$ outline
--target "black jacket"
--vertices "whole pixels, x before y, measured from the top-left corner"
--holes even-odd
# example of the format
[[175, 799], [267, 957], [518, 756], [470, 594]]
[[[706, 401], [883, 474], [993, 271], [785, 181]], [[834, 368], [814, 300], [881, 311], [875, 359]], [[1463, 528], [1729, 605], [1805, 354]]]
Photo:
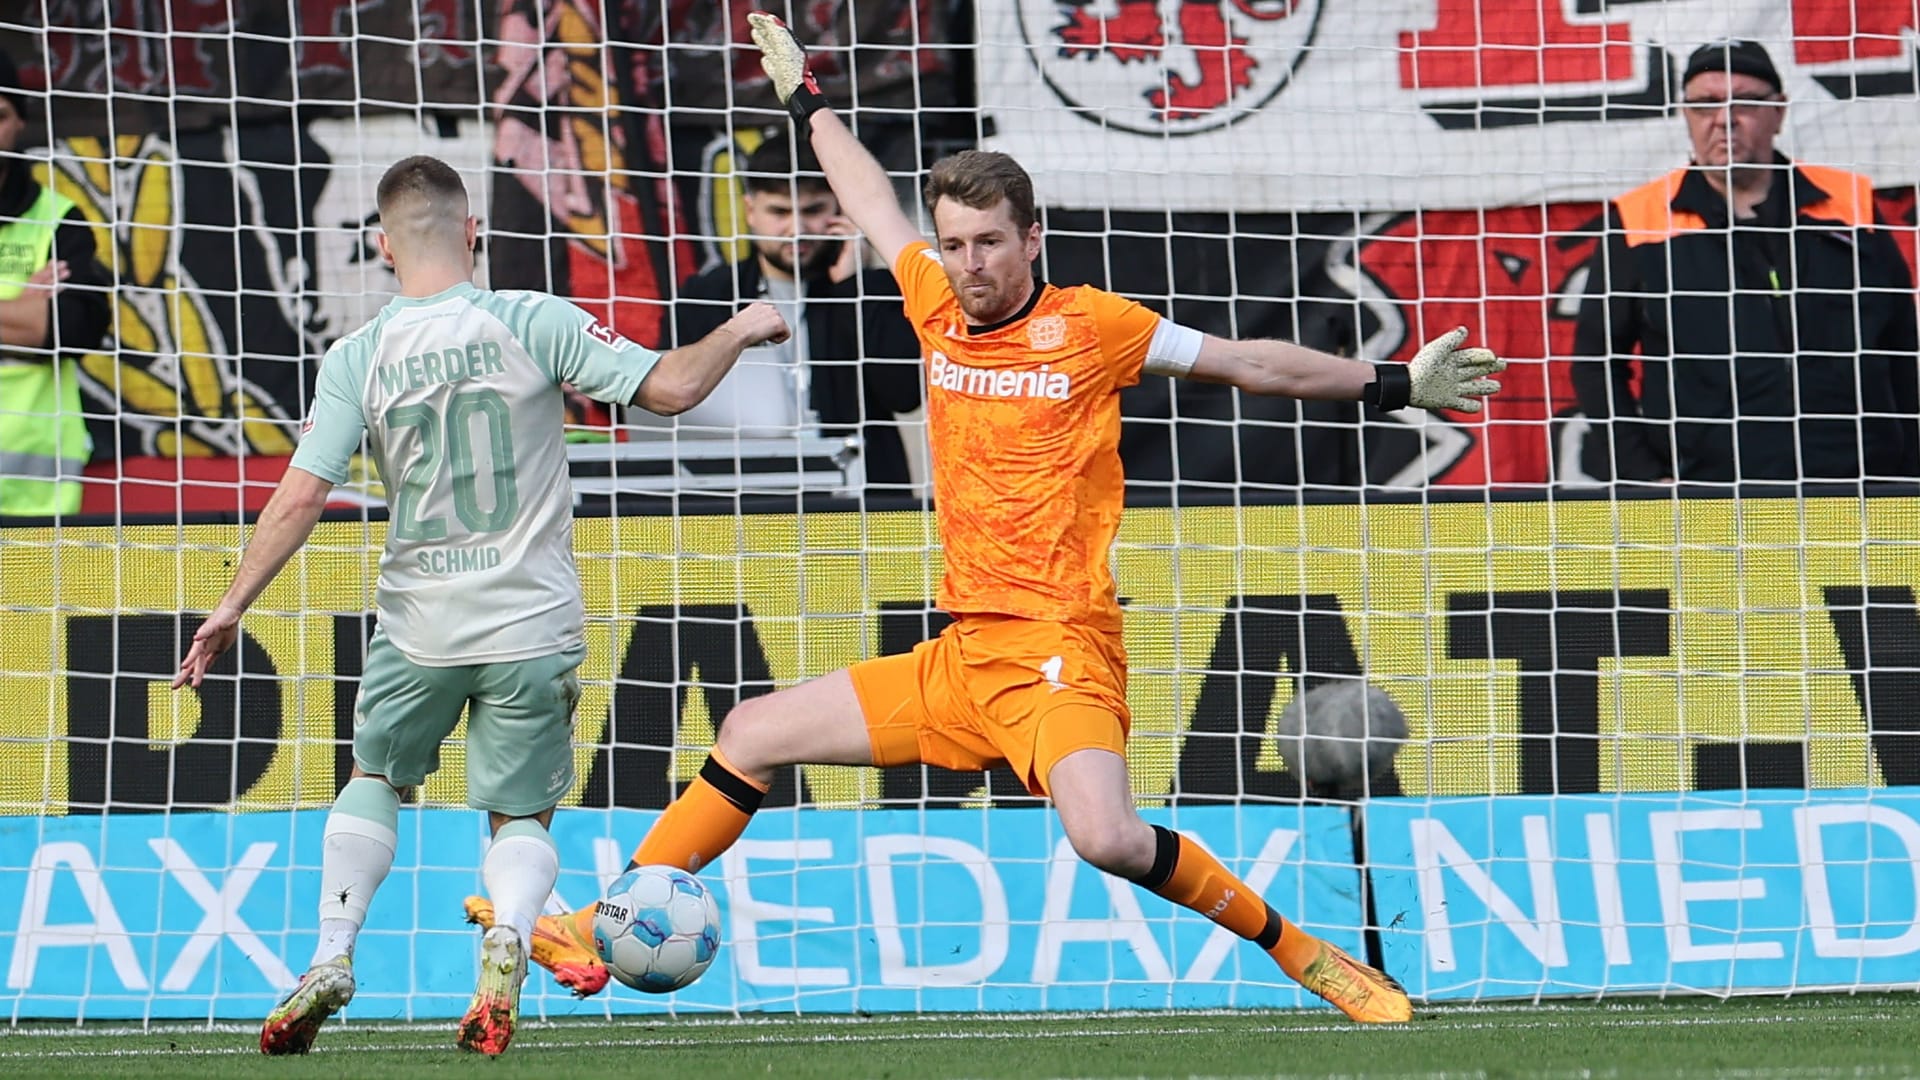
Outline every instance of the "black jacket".
[[1595, 255], [1576, 329], [1575, 354], [1605, 359], [1575, 363], [1572, 379], [1583, 411], [1596, 423], [1583, 448], [1582, 465], [1599, 479], [1713, 482], [1920, 477], [1920, 380], [1913, 280], [1887, 229], [1874, 227], [1871, 187], [1866, 178], [1834, 169], [1799, 165], [1780, 175], [1754, 218], [1730, 226], [1728, 202], [1696, 170], [1680, 169], [1609, 203], [1606, 238]]
[[[911, 480], [895, 414], [916, 410], [922, 402], [919, 341], [904, 315], [898, 289], [889, 270], [871, 269], [836, 285], [823, 272], [808, 280], [802, 308], [807, 327], [810, 403], [828, 434], [858, 432], [863, 439], [867, 483], [905, 486]], [[699, 273], [681, 285], [673, 310], [670, 347], [695, 342], [723, 323], [742, 307], [766, 295], [758, 259], [752, 256]]]
[[[52, 258], [68, 263], [69, 276], [55, 295], [50, 339], [39, 344], [43, 349], [57, 345], [66, 356], [101, 349], [111, 323], [113, 277], [98, 259], [92, 225], [77, 205], [69, 211], [55, 231]], [[27, 160], [16, 158], [0, 159], [0, 223], [10, 224], [27, 211], [40, 196], [41, 188], [31, 177]]]

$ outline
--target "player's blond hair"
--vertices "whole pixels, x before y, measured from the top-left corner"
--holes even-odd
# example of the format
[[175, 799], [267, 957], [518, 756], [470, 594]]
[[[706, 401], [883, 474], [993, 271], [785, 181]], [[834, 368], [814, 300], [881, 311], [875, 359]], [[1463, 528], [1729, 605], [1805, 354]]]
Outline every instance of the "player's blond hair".
[[1010, 156], [1000, 152], [965, 150], [942, 159], [932, 167], [925, 189], [926, 204], [930, 212], [943, 196], [974, 209], [987, 210], [1003, 201], [1008, 203], [1014, 223], [1019, 231], [1026, 232], [1037, 219], [1032, 181], [1028, 173]]

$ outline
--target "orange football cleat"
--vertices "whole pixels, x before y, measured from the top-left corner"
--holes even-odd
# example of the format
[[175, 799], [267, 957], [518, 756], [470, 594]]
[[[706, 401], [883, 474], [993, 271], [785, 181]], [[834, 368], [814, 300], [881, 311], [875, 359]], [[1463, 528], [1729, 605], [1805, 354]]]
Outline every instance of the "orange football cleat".
[[[537, 920], [532, 937], [531, 960], [551, 973], [557, 982], [578, 997], [589, 997], [604, 989], [610, 976], [591, 940], [590, 933], [582, 933], [576, 924], [582, 919], [590, 917], [590, 909], [561, 916], [543, 915]], [[464, 904], [467, 921], [489, 929], [494, 926], [494, 909], [489, 899], [469, 895]]]
[[1356, 960], [1338, 947], [1322, 942], [1319, 955], [1301, 972], [1300, 981], [1305, 988], [1328, 1001], [1352, 1020], [1363, 1023], [1401, 1023], [1413, 1019], [1411, 1002], [1401, 985], [1389, 975]]

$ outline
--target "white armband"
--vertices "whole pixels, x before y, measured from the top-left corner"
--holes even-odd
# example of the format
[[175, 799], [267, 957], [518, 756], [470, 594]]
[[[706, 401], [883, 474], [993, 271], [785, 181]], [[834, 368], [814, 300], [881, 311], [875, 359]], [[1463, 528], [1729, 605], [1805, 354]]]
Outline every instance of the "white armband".
[[1189, 373], [1195, 365], [1204, 340], [1203, 332], [1188, 328], [1161, 317], [1150, 341], [1143, 369], [1145, 374], [1183, 377]]

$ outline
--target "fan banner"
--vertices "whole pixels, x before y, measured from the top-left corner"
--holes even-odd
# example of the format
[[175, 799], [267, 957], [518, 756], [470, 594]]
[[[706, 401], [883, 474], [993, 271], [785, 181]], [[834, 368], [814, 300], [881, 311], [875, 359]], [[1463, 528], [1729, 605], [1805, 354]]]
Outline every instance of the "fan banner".
[[1678, 82], [1688, 54], [1703, 42], [1731, 37], [1758, 41], [1772, 54], [1790, 101], [1782, 149], [1797, 159], [1863, 171], [1881, 186], [1914, 182], [1920, 169], [1920, 125], [1914, 125], [1916, 9], [1907, 0], [1676, 0], [1661, 4], [1615, 5], [1598, 14], [1562, 0], [1385, 0], [1365, 5], [1296, 0], [979, 0], [979, 96], [991, 148], [1011, 153], [1033, 172], [1042, 203], [1071, 208], [1236, 211], [1390, 210], [1491, 207], [1612, 197], [1687, 161]]
[[[78, 377], [97, 446], [116, 448], [128, 458], [280, 457], [292, 454], [295, 430], [312, 394], [312, 366], [332, 342], [369, 321], [400, 287], [376, 245], [375, 185], [392, 160], [409, 152], [431, 152], [457, 169], [476, 197], [485, 197], [491, 179], [486, 128], [479, 123], [429, 123], [397, 114], [356, 119], [320, 118], [298, 125], [257, 123], [231, 128], [183, 130], [174, 142], [160, 134], [62, 138], [35, 167], [35, 179], [70, 199], [93, 226], [97, 252], [117, 279], [114, 302], [119, 338], [81, 357]], [[111, 475], [118, 462], [103, 453], [101, 465]], [[114, 487], [88, 485], [112, 501]], [[236, 503], [230, 487], [221, 493], [227, 509]]]
[[51, 119], [60, 133], [103, 137], [156, 134], [170, 137], [261, 121], [282, 126], [296, 101], [306, 114], [358, 115], [366, 111], [403, 113], [451, 111], [474, 115], [487, 75], [486, 39], [494, 37], [490, 5], [456, 0], [309, 0], [291, 4], [178, 2], [174, 0], [60, 0], [56, 2], [11, 4], [0, 19], [0, 50], [19, 63], [26, 87], [52, 90], [49, 114], [33, 117], [42, 124]]
[[1920, 789], [1818, 792], [1767, 790], [1698, 794], [1374, 800], [1365, 807], [1368, 866], [1387, 968], [1415, 997], [1432, 1000], [1688, 991], [1720, 994], [1782, 986], [1801, 991], [1911, 985], [1920, 955]]
[[[618, 987], [583, 1002], [537, 972], [521, 1007], [526, 1016], [659, 1012], [1005, 1011], [1319, 1006], [1252, 944], [1078, 859], [1049, 809], [999, 811], [765, 810], [703, 880], [719, 894], [723, 944], [712, 968], [697, 983], [666, 998]], [[45, 1019], [246, 1018], [264, 1016], [305, 967], [314, 947], [324, 810], [247, 814], [199, 813], [68, 817], [0, 833], [0, 1013]], [[478, 933], [463, 923], [462, 900], [479, 891], [486, 816], [466, 809], [403, 809], [395, 865], [370, 907], [354, 965], [359, 987], [349, 1014], [354, 1021], [458, 1017], [473, 993]], [[1144, 817], [1197, 839], [1279, 908], [1321, 937], [1360, 953], [1361, 891], [1346, 810], [1298, 805], [1145, 811]], [[556, 892], [562, 903], [591, 904], [624, 869], [629, 849], [656, 816], [652, 812], [561, 810], [551, 826], [563, 870]]]

